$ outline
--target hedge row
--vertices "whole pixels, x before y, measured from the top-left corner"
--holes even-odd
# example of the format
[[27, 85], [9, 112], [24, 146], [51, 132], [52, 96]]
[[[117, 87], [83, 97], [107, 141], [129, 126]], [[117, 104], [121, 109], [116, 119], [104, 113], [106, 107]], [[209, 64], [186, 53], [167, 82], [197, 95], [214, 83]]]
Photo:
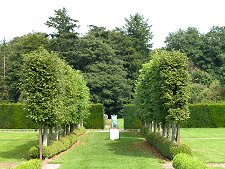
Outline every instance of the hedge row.
[[89, 117], [86, 119], [85, 120], [84, 124], [85, 128], [90, 129], [104, 129], [105, 124], [104, 115], [104, 108], [102, 104], [92, 104], [89, 109], [89, 113], [90, 113]]
[[27, 162], [19, 165], [14, 168], [15, 169], [41, 169], [41, 161], [37, 159], [32, 159]]
[[173, 167], [176, 169], [208, 169], [210, 168], [206, 166], [206, 164], [201, 161], [197, 160], [194, 160], [191, 156], [184, 153], [179, 153], [181, 154], [177, 154], [173, 159]]
[[[202, 104], [189, 104], [190, 117], [187, 121], [187, 122], [182, 123], [182, 127], [185, 128], [210, 128], [225, 127], [225, 105], [224, 103], [214, 104], [200, 103]], [[134, 105], [130, 104], [131, 105], [125, 105], [124, 108], [124, 126], [128, 128], [132, 128], [136, 124], [140, 123], [140, 121], [136, 116], [137, 112], [135, 112], [135, 108]]]
[[36, 127], [32, 121], [31, 119], [26, 117], [27, 115], [23, 110], [23, 104], [19, 104], [12, 103], [8, 104], [0, 104], [0, 128], [7, 129], [23, 129], [36, 128]]
[[190, 117], [186, 123], [182, 124], [182, 127], [195, 128], [210, 128], [225, 127], [225, 104], [209, 104], [203, 103], [205, 104], [191, 104], [189, 105], [190, 113]]
[[[30, 118], [27, 117], [27, 113], [25, 112], [23, 108], [24, 106], [23, 104], [13, 103], [9, 103], [5, 104], [0, 104], [0, 128], [3, 129], [32, 129], [37, 128], [37, 125], [34, 124]], [[92, 104], [89, 109], [90, 115], [88, 119], [85, 119], [85, 127], [87, 128], [91, 128], [95, 129], [99, 128], [104, 129], [104, 112], [103, 105], [101, 104]]]
[[165, 157], [172, 160], [175, 156], [176, 155], [180, 153], [185, 153], [189, 155], [193, 155], [192, 154], [191, 148], [187, 145], [183, 144], [178, 145], [169, 140], [168, 139], [158, 135], [159, 134], [151, 133], [146, 136], [146, 138], [147, 142], [152, 146], [154, 147]]
[[[50, 158], [59, 153], [66, 150], [72, 145], [76, 142], [77, 142], [79, 136], [83, 134], [85, 132], [85, 128], [83, 127], [82, 127], [78, 129], [75, 129], [73, 133], [61, 138], [57, 141], [53, 141], [51, 145], [49, 146], [44, 146], [43, 149], [43, 158]], [[34, 146], [32, 147], [31, 147], [28, 153], [29, 157], [32, 158], [38, 158], [39, 156], [39, 152], [38, 147]]]
[[128, 105], [124, 105], [123, 109], [124, 115], [124, 129], [140, 129], [141, 125], [141, 121], [140, 120], [137, 116], [136, 111], [135, 113], [135, 108], [133, 104], [126, 104]]

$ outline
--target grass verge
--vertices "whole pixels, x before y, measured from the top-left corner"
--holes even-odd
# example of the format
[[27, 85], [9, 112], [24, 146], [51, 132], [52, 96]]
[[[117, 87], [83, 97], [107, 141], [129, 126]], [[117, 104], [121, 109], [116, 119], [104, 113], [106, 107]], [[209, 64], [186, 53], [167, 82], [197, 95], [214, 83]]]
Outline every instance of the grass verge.
[[56, 160], [52, 163], [60, 163], [61, 165], [60, 169], [76, 168], [83, 169], [98, 169], [102, 168], [115, 169], [113, 168], [122, 169], [133, 169], [140, 168], [144, 169], [151, 168], [157, 169], [161, 168], [160, 166], [163, 161], [157, 158], [149, 151], [144, 142], [144, 138], [138, 133], [120, 133], [120, 140], [109, 140], [109, 133], [97, 133], [93, 132], [91, 133], [87, 133], [80, 138], [80, 144], [75, 147], [61, 156]]

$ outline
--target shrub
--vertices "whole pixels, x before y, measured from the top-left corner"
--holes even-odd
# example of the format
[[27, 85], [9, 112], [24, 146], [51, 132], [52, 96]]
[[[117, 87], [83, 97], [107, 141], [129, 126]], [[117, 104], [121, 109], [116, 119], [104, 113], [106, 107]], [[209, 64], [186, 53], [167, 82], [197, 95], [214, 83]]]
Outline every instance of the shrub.
[[124, 129], [140, 129], [141, 125], [141, 121], [137, 116], [135, 109], [135, 106], [132, 104], [126, 104], [128, 105], [124, 105], [123, 109], [124, 115]]
[[173, 164], [172, 164], [175, 169], [208, 169], [208, 168], [202, 161], [194, 160], [191, 156], [184, 153], [180, 153], [176, 155], [173, 160]]
[[[43, 157], [46, 158], [50, 158], [57, 154], [58, 154], [63, 151], [67, 150], [70, 146], [76, 142], [77, 142], [78, 138], [78, 136], [82, 135], [85, 131], [85, 128], [83, 127], [79, 128], [81, 129], [76, 129], [70, 134], [66, 136], [61, 138], [57, 141], [53, 141], [51, 145], [47, 146], [43, 146]], [[29, 157], [32, 158], [38, 158], [39, 156], [39, 152], [37, 147], [33, 146], [34, 147], [31, 147], [28, 153]]]
[[32, 120], [27, 117], [26, 118], [27, 114], [23, 110], [23, 106], [22, 104], [14, 103], [8, 103], [6, 104], [0, 104], [0, 128], [7, 129], [22, 129], [37, 128], [32, 121]]
[[225, 104], [220, 103], [214, 104], [200, 103], [202, 104], [191, 104], [189, 105], [190, 113], [190, 119], [188, 119], [186, 123], [182, 124], [182, 127], [197, 128], [208, 128], [225, 127]]
[[169, 159], [173, 159], [173, 157], [177, 154], [181, 153], [185, 153], [191, 155], [192, 153], [191, 148], [188, 146], [184, 144], [178, 145], [169, 140], [168, 139], [158, 135], [159, 134], [151, 133], [147, 135], [146, 138], [149, 144], [156, 148], [162, 155]]
[[41, 169], [41, 161], [37, 159], [33, 159], [31, 160], [30, 160], [27, 162], [19, 165], [14, 168], [15, 169]]
[[89, 110], [90, 114], [88, 118], [86, 120], [85, 118], [84, 126], [85, 128], [92, 129], [104, 129], [105, 124], [104, 115], [104, 109], [102, 104], [91, 104]]

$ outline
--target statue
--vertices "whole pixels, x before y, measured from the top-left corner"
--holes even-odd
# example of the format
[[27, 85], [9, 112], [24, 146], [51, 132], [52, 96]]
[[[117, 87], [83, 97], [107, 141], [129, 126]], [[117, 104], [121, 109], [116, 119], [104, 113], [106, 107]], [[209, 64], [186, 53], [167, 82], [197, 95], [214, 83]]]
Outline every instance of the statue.
[[111, 125], [112, 123], [111, 127], [114, 128], [118, 128], [117, 117], [117, 115], [111, 115]]

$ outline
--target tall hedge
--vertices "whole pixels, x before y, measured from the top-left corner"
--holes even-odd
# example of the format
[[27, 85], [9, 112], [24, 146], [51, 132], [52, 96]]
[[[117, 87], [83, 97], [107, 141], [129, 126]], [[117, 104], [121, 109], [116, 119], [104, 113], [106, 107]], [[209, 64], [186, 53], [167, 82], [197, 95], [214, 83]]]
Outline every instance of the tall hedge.
[[138, 118], [137, 113], [135, 109], [135, 106], [132, 104], [126, 104], [128, 105], [124, 105], [123, 109], [124, 113], [124, 129], [140, 129], [141, 125], [141, 120]]
[[21, 104], [11, 103], [7, 103], [9, 104], [3, 103], [5, 104], [0, 104], [0, 128], [3, 129], [24, 129], [35, 128], [38, 126], [34, 125], [34, 124], [31, 119], [26, 116], [28, 115], [24, 112], [23, 107], [25, 106]]
[[84, 123], [84, 127], [90, 129], [104, 129], [105, 124], [104, 115], [104, 108], [102, 104], [92, 104], [89, 108], [89, 113], [90, 113], [88, 118], [86, 119], [85, 119]]
[[191, 104], [189, 105], [190, 113], [190, 119], [188, 119], [188, 121], [183, 124], [182, 123], [182, 127], [196, 128], [210, 128], [225, 127], [225, 103], [213, 104], [202, 103], [200, 104]]

